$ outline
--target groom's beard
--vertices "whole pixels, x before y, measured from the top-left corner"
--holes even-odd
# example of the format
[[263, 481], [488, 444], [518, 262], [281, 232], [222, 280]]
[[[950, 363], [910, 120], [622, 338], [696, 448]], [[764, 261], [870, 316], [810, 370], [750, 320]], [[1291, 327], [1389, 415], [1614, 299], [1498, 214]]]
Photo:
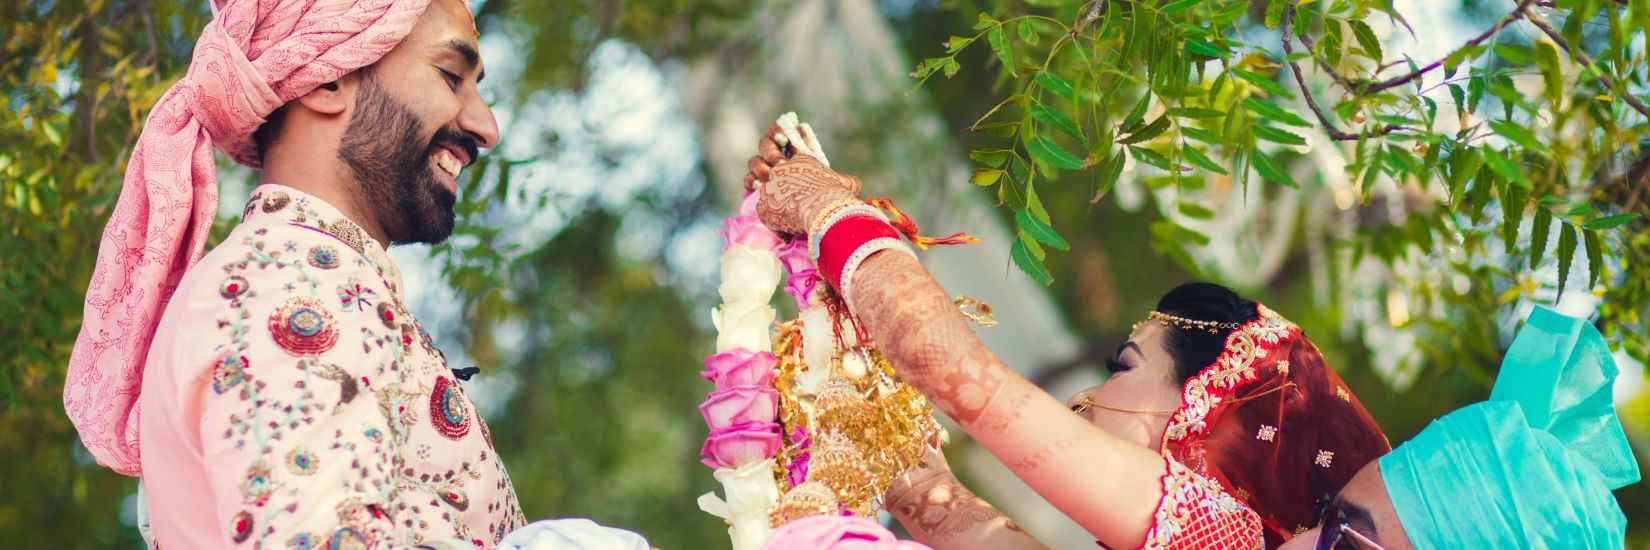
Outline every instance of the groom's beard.
[[360, 94], [357, 99], [358, 110], [341, 139], [338, 156], [349, 168], [359, 184], [355, 199], [366, 209], [366, 216], [381, 228], [390, 244], [420, 243], [437, 244], [447, 240], [454, 228], [456, 195], [438, 178], [429, 154], [435, 143], [448, 142], [466, 150], [473, 160], [478, 152], [474, 140], [460, 133], [440, 128], [429, 140], [423, 137], [427, 132], [412, 110], [390, 96], [368, 70], [363, 71]]

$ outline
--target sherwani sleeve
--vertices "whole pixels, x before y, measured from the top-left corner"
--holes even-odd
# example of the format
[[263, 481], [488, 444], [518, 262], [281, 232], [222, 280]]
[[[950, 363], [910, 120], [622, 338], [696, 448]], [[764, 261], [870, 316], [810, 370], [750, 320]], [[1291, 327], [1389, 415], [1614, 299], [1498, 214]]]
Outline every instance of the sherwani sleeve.
[[[258, 239], [244, 259], [225, 266], [226, 277], [218, 291], [230, 311], [215, 334], [199, 334], [200, 338], [216, 338], [216, 350], [210, 384], [193, 387], [184, 401], [198, 404], [199, 435], [218, 518], [231, 518], [219, 528], [223, 548], [335, 548], [398, 547], [414, 543], [419, 526], [394, 524], [401, 506], [395, 479], [408, 426], [420, 417], [415, 397], [429, 389], [403, 386], [395, 366], [404, 334], [393, 328], [397, 309], [388, 305], [384, 279], [351, 248], [324, 244], [327, 237], [302, 228], [277, 228], [274, 234]], [[296, 253], [293, 242], [302, 243], [303, 254]]]

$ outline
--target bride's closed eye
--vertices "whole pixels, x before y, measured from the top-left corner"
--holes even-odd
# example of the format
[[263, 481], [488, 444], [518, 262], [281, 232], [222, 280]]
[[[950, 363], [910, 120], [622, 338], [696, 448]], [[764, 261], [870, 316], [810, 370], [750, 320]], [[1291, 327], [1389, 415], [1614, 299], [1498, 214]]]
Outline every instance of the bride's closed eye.
[[1114, 358], [1108, 358], [1105, 362], [1105, 366], [1109, 373], [1114, 375], [1131, 369], [1131, 367]]

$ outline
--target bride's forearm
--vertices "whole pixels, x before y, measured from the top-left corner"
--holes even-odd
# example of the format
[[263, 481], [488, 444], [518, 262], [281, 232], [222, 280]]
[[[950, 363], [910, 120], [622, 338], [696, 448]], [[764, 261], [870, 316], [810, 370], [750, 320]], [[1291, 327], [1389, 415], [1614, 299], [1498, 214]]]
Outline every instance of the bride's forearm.
[[943, 472], [914, 482], [898, 491], [889, 490], [887, 508], [917, 540], [937, 550], [989, 548], [1008, 550], [1042, 550], [1047, 548], [992, 505], [976, 496], [949, 472]]
[[1086, 422], [1002, 362], [972, 332], [948, 295], [914, 258], [895, 252], [878, 252], [867, 258], [851, 276], [853, 310], [903, 379], [920, 390], [973, 437], [1044, 498], [1110, 547], [1133, 547], [1142, 541], [1161, 494], [1162, 457], [1146, 448], [1126, 442]]

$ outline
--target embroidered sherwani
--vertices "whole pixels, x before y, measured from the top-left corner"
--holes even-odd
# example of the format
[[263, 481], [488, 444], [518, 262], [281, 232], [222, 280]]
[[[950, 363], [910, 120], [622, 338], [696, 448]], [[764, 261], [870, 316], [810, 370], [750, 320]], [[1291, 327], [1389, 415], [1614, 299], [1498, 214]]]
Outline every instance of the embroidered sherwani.
[[432, 341], [406, 308], [399, 274], [379, 243], [325, 202], [286, 186], [264, 185], [255, 190], [240, 225], [184, 277], [166, 309], [150, 349], [140, 400], [143, 480], [155, 539], [163, 548], [386, 548], [454, 538], [489, 548], [524, 520], [512, 487], [483, 423]]

